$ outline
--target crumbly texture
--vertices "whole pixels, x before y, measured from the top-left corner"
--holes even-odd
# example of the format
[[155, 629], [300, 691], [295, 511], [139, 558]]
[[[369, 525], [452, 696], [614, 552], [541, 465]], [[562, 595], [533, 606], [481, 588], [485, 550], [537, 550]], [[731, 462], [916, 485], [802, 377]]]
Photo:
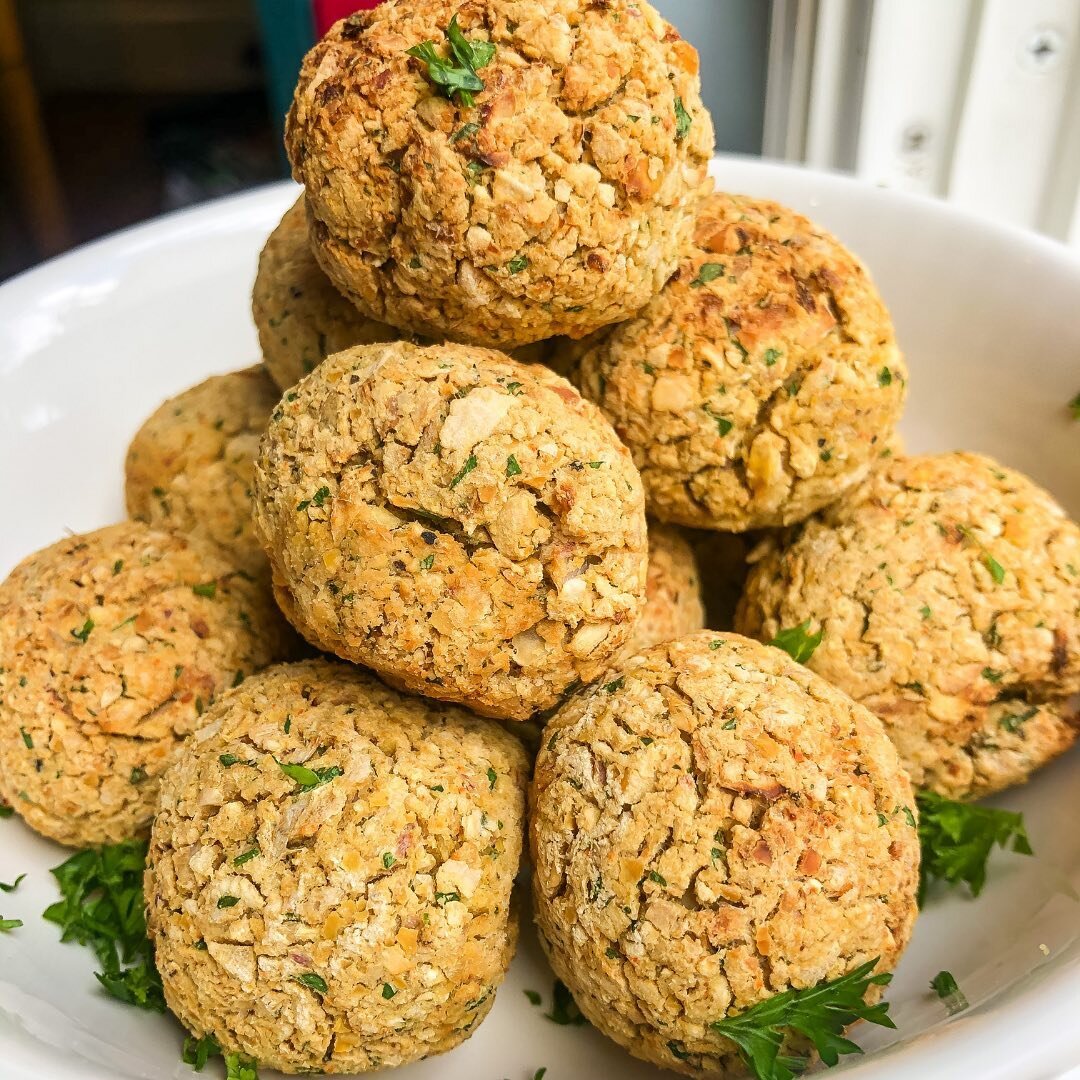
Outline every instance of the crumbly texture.
[[456, 345], [421, 347], [403, 342], [352, 349], [329, 358], [286, 399], [271, 423], [256, 471], [256, 526], [272, 562], [276, 596], [291, 623], [314, 645], [374, 669], [404, 689], [465, 704], [486, 715], [519, 720], [554, 705], [572, 683], [593, 681], [628, 640], [644, 603], [647, 545], [642, 489], [629, 455], [597, 410], [545, 367], [517, 363], [492, 351]]
[[266, 369], [281, 392], [289, 389], [331, 354], [356, 345], [395, 340], [400, 331], [362, 315], [353, 304], [336, 290], [316, 260], [309, 243], [307, 218], [302, 195], [271, 233], [261, 253], [252, 296], [252, 310]]
[[[714, 147], [711, 121], [700, 101], [697, 52], [643, 0], [392, 0], [337, 23], [306, 57], [285, 129], [294, 177], [306, 186], [315, 255], [335, 285], [372, 318], [424, 335], [506, 348], [562, 334], [578, 337], [628, 316], [644, 305], [674, 271], [701, 196], [712, 187], [705, 172]], [[455, 13], [466, 38], [495, 45], [493, 60], [478, 72], [485, 86], [469, 108], [443, 95], [408, 49], [430, 40], [441, 57], [447, 55], [446, 32]]]
[[282, 656], [292, 637], [268, 595], [215, 549], [132, 521], [56, 543], [21, 562], [0, 588], [0, 792], [33, 829], [66, 845], [80, 847], [123, 841], [144, 830], [151, 820], [160, 777], [204, 712], [223, 690]]
[[[510, 894], [520, 859], [528, 762], [519, 742], [494, 724], [457, 709], [403, 696], [357, 669], [323, 660], [272, 668], [221, 699], [163, 782], [147, 865], [148, 924], [169, 1007], [190, 1031], [285, 1072], [353, 1073], [395, 1067], [461, 1044], [487, 1014], [511, 960], [518, 932]], [[321, 780], [310, 790], [283, 769], [302, 764]]]
[[646, 585], [646, 598], [643, 613], [625, 650], [627, 656], [657, 644], [685, 636], [705, 628], [705, 619], [698, 569], [693, 549], [678, 529], [649, 523], [649, 558]]
[[862, 264], [838, 242], [809, 220], [775, 203], [717, 193], [706, 202], [677, 273], [640, 314], [614, 329], [581, 358], [577, 382], [585, 395], [599, 404], [631, 451], [645, 483], [649, 512], [659, 520], [733, 532], [794, 523], [836, 499], [865, 476], [888, 441], [904, 404], [907, 373], [887, 310]]
[[842, 501], [790, 533], [766, 541], [753, 555], [754, 564], [739, 611], [737, 629], [764, 640], [807, 619], [824, 637], [809, 666], [882, 718], [915, 785], [958, 799], [977, 798], [1024, 781], [1031, 772], [1069, 748], [1080, 729], [1080, 531], [1049, 494], [1022, 475], [976, 454], [953, 453], [895, 460]]
[[128, 448], [125, 470], [125, 492], [128, 515], [157, 527], [206, 540], [219, 547], [234, 564], [254, 576], [267, 577], [267, 562], [252, 525], [252, 477], [258, 446], [280, 394], [260, 365], [240, 371], [210, 378], [163, 403], [141, 427]]
[[734, 629], [736, 608], [748, 574], [748, 557], [760, 535], [755, 533], [725, 533], [708, 530], [682, 530], [695, 555], [701, 581], [701, 589], [707, 627], [714, 630], [729, 631]]
[[733, 1044], [712, 1032], [708, 1025], [778, 993], [838, 977], [876, 956], [889, 971], [907, 942], [915, 919], [919, 853], [912, 788], [878, 719], [779, 651], [734, 635], [705, 632], [648, 650], [625, 663], [613, 680], [571, 700], [546, 727], [530, 797], [530, 834], [537, 924], [551, 964], [592, 1024], [639, 1058], [687, 1075], [746, 1076]]

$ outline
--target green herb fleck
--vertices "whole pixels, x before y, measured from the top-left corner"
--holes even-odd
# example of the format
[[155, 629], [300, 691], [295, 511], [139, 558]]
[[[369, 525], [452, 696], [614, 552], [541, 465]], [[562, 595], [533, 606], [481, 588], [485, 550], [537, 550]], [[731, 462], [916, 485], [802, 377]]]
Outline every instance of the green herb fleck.
[[449, 141], [453, 144], [465, 139], [470, 139], [480, 132], [481, 126], [476, 123], [471, 122], [465, 124], [455, 132], [454, 132]]
[[343, 770], [337, 766], [333, 766], [315, 769], [311, 769], [303, 765], [297, 764], [284, 763], [275, 758], [275, 760], [282, 772], [299, 786], [301, 792], [307, 792], [329, 782], [339, 776], [343, 775]]
[[239, 897], [232, 895], [222, 895], [217, 902], [217, 908], [222, 910], [231, 908], [235, 906], [239, 903]]
[[73, 629], [70, 632], [73, 637], [85, 644], [95, 625], [93, 620], [88, 617], [81, 628], [77, 630]]
[[382, 864], [385, 869], [390, 869], [395, 864], [396, 860], [393, 854], [389, 852], [385, 852], [382, 857]]
[[1069, 403], [1068, 407], [1074, 420], [1080, 420], [1080, 393], [1078, 393]]
[[192, 587], [193, 594], [200, 596], [213, 599], [215, 597], [217, 585], [216, 581], [211, 581], [205, 583], [197, 584]]
[[507, 459], [505, 472], [507, 477], [511, 477], [516, 475], [520, 475], [522, 471], [520, 466], [515, 456], [510, 454]]
[[132, 785], [137, 786], [145, 782], [148, 778], [148, 774], [145, 768], [141, 766], [135, 766], [131, 771], [129, 781]]
[[419, 565], [421, 569], [426, 570], [432, 569], [435, 558], [435, 554], [431, 553], [421, 560]]
[[233, 861], [233, 866], [239, 867], [251, 861], [260, 855], [261, 851], [259, 847], [255, 846], [236, 857]]
[[922, 618], [924, 621], [928, 619], [932, 616], [932, 612], [931, 608], [927, 605], [923, 605], [919, 610]]
[[893, 380], [893, 375], [888, 366], [883, 366], [878, 373], [878, 382], [881, 387], [887, 387], [891, 385]]
[[529, 261], [527, 257], [523, 255], [519, 255], [513, 259], [507, 264], [507, 268], [511, 274], [515, 275], [526, 269], [529, 265]]
[[823, 627], [815, 634], [809, 634], [811, 620], [808, 619], [795, 627], [781, 630], [772, 640], [769, 644], [781, 649], [798, 662], [804, 664], [808, 662], [820, 644], [823, 638]]
[[434, 895], [436, 902], [442, 905], [452, 902], [460, 902], [460, 895], [455, 891], [451, 892], [436, 892]]
[[725, 265], [713, 262], [706, 262], [700, 267], [697, 277], [690, 282], [690, 288], [700, 288], [706, 284], [715, 280], [725, 274]]
[[664, 877], [656, 871], [650, 870], [647, 875], [648, 880], [663, 887], [667, 887], [668, 883]]
[[981, 673], [983, 678], [992, 683], [996, 684], [1001, 682], [1004, 675], [1004, 672], [985, 666]]
[[34, 743], [31, 736], [24, 727], [20, 727], [19, 729], [21, 737], [25, 747], [28, 749], [34, 749]]
[[954, 1015], [968, 1008], [969, 1004], [966, 997], [960, 989], [954, 976], [948, 970], [941, 970], [930, 982], [930, 987], [945, 1004], [949, 1015]]
[[321, 995], [325, 995], [328, 990], [328, 986], [324, 978], [316, 973], [305, 973], [294, 976], [294, 980]]
[[6, 919], [0, 918], [0, 932], [4, 933], [8, 933], [15, 929], [21, 928], [24, 924], [22, 920], [16, 919]]
[[1038, 713], [1038, 708], [1033, 706], [1020, 713], [1008, 714], [1000, 719], [999, 724], [1003, 729], [1012, 734], [1016, 734], [1020, 733], [1024, 724]]
[[614, 693], [623, 687], [625, 682], [625, 676], [619, 676], [619, 677], [605, 685], [604, 689], [610, 694]]
[[122, 569], [124, 564], [124, 559], [119, 559], [114, 562], [112, 570], [114, 576], [118, 575]]
[[542, 997], [540, 993], [534, 990], [526, 989], [523, 992], [530, 1003], [534, 1006], [540, 1006], [542, 1003]]
[[1002, 584], [1005, 577], [1005, 569], [988, 552], [984, 552], [984, 562], [993, 579], [996, 584]]
[[214, 1038], [208, 1035], [196, 1040], [193, 1036], [186, 1037], [182, 1049], [182, 1062], [192, 1067], [195, 1072], [202, 1072], [209, 1060], [221, 1054], [220, 1047]]
[[470, 455], [462, 467], [451, 481], [449, 487], [453, 489], [471, 472], [477, 467], [478, 462], [474, 455]]
[[556, 980], [553, 987], [553, 1004], [550, 1012], [545, 1014], [545, 1018], [561, 1026], [585, 1026], [588, 1022], [577, 1006], [570, 991], [560, 980]]
[[494, 790], [498, 777], [497, 773], [491, 766], [487, 770], [487, 776], [489, 784], [489, 790]]
[[16, 878], [13, 883], [8, 883], [0, 882], [0, 891], [7, 893], [13, 893], [27, 876], [24, 872]]
[[676, 97], [675, 102], [676, 132], [676, 139], [681, 142], [688, 135], [692, 125], [692, 118], [685, 108], [682, 97]]
[[390, 1000], [399, 992], [389, 983], [384, 983], [381, 992], [383, 999]]
[[484, 84], [476, 72], [491, 63], [496, 51], [494, 43], [481, 40], [468, 41], [462, 33], [455, 14], [446, 32], [451, 57], [445, 59], [437, 53], [433, 42], [429, 40], [406, 50], [408, 54], [421, 60], [426, 66], [429, 80], [449, 98], [456, 98], [458, 104], [464, 107], [472, 107], [475, 103], [474, 94], [484, 89]]
[[781, 358], [782, 352], [773, 348], [768, 348], [764, 354], [764, 362], [766, 366], [774, 366], [776, 362]]

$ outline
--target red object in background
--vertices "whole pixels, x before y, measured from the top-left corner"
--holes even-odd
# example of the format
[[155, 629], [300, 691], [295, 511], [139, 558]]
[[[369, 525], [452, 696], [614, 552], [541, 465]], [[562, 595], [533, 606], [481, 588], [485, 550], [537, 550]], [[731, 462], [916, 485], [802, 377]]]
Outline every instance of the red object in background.
[[377, 6], [382, 0], [313, 0], [313, 10], [316, 33], [317, 37], [321, 38], [333, 23], [359, 10], [370, 9]]

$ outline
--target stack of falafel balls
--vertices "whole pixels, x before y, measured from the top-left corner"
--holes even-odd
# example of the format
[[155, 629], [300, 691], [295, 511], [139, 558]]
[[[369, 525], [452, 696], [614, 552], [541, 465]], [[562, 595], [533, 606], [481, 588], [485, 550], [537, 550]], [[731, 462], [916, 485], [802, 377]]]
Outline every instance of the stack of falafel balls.
[[[973, 453], [903, 457], [895, 436], [907, 378], [887, 310], [862, 264], [831, 235], [783, 205], [711, 190], [712, 123], [699, 98], [698, 55], [644, 0], [392, 0], [337, 24], [306, 58], [286, 128], [287, 153], [305, 192], [266, 241], [253, 294], [264, 365], [206, 381], [162, 405], [132, 442], [126, 467], [129, 521], [59, 543], [25, 560], [0, 588], [0, 790], [32, 828], [67, 845], [88, 846], [149, 833], [147, 916], [168, 1004], [192, 1032], [286, 1072], [353, 1073], [406, 1063], [459, 1045], [487, 1014], [514, 951], [519, 919], [510, 894], [528, 836], [535, 917], [550, 962], [592, 1024], [637, 1056], [686, 1075], [747, 1076], [739, 1045], [713, 1026], [779, 994], [896, 963], [914, 925], [919, 856], [913, 787], [969, 800], [1020, 782], [1075, 739], [1080, 672], [1080, 532], [1049, 495], [1019, 474]], [[782, 1047], [788, 1061], [810, 1049], [792, 1033]]]

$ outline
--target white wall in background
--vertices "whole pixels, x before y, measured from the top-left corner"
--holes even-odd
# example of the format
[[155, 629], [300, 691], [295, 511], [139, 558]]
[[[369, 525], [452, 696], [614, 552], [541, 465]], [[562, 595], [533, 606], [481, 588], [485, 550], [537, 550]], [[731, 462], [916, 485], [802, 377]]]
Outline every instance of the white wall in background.
[[949, 198], [976, 211], [1041, 230], [1080, 247], [1080, 0], [774, 0], [764, 141], [765, 153], [822, 166], [851, 170], [871, 182]]

